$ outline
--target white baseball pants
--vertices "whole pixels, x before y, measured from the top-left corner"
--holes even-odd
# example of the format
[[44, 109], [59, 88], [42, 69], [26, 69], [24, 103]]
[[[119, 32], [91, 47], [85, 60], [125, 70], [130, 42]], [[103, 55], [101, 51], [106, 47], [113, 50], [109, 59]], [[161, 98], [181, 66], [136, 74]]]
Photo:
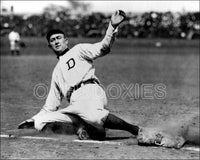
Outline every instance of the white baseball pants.
[[72, 115], [66, 113], [68, 113], [75, 114], [81, 118], [86, 122], [92, 125], [97, 128], [102, 128], [103, 125], [105, 120], [109, 113], [109, 111], [104, 108], [107, 104], [107, 100], [105, 92], [102, 87], [97, 84], [86, 84], [81, 87], [77, 90], [73, 92], [71, 97], [70, 104], [68, 107], [59, 110], [54, 112], [47, 112], [34, 118], [35, 124], [35, 128], [39, 130], [43, 130], [42, 129], [47, 123], [54, 122], [64, 122], [69, 123], [78, 122], [77, 118]]

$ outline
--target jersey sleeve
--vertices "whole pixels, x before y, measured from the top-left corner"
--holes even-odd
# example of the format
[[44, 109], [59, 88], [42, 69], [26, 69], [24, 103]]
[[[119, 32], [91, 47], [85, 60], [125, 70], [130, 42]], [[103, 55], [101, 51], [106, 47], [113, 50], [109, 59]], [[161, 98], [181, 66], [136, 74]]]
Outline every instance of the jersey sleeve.
[[52, 80], [50, 90], [45, 103], [44, 107], [42, 107], [46, 110], [53, 111], [59, 110], [58, 109], [60, 106], [61, 101], [63, 97], [63, 96], [58, 86], [54, 80]]
[[115, 39], [115, 36], [118, 30], [118, 28], [114, 29], [110, 22], [107, 30], [106, 33], [106, 34], [102, 41], [93, 44], [85, 43], [77, 45], [79, 46], [80, 53], [82, 58], [86, 59], [93, 60], [97, 58], [105, 55], [109, 53], [113, 43]]
[[63, 97], [63, 95], [59, 89], [59, 88], [55, 81], [54, 82], [54, 77], [52, 77], [52, 79], [49, 93], [46, 100], [45, 104], [41, 110], [34, 116], [33, 115], [32, 119], [38, 118], [37, 117], [42, 115], [48, 112], [50, 112], [57, 111], [60, 106], [61, 101]]

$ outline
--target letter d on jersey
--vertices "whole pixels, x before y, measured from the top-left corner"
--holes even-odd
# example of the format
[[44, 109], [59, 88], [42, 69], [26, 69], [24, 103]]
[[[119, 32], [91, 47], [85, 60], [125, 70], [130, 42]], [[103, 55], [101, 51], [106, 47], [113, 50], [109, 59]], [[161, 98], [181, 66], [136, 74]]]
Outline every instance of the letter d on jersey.
[[75, 60], [72, 58], [70, 59], [65, 63], [68, 65], [68, 70], [69, 70], [75, 66]]

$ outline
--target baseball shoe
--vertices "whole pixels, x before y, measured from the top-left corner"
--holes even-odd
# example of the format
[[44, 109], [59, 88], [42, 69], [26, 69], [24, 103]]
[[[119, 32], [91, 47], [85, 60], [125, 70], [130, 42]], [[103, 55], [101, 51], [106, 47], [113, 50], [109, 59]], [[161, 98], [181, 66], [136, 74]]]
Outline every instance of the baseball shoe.
[[79, 128], [77, 132], [77, 135], [80, 140], [85, 140], [90, 139], [90, 137], [88, 133], [84, 127], [83, 128]]

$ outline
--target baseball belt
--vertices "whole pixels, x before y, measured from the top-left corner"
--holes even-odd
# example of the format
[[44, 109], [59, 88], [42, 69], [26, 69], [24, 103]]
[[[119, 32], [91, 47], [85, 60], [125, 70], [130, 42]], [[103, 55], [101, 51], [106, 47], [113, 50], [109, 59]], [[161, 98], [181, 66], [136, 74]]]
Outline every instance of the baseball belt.
[[93, 78], [89, 79], [84, 81], [82, 81], [73, 87], [70, 87], [70, 88], [67, 94], [67, 99], [69, 103], [70, 101], [70, 99], [73, 92], [77, 90], [82, 86], [88, 84], [100, 84], [100, 83], [97, 79]]

